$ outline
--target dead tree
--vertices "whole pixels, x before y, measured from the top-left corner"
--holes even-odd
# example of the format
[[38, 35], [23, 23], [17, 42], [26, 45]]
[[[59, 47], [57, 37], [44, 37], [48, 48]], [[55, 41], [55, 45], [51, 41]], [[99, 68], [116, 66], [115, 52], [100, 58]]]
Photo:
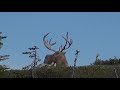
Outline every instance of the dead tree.
[[36, 46], [33, 47], [28, 49], [32, 51], [28, 52], [23, 52], [23, 54], [29, 54], [29, 57], [33, 59], [33, 62], [29, 65], [22, 68], [24, 69], [31, 70], [31, 74], [34, 79], [34, 73], [33, 72], [34, 68], [38, 65], [36, 64], [42, 60], [38, 58], [37, 53], [37, 49], [40, 49]]
[[75, 57], [76, 55], [74, 62], [74, 64], [72, 74], [72, 78], [74, 78], [75, 74], [76, 61], [77, 61], [79, 52], [80, 52], [80, 50], [76, 50]]

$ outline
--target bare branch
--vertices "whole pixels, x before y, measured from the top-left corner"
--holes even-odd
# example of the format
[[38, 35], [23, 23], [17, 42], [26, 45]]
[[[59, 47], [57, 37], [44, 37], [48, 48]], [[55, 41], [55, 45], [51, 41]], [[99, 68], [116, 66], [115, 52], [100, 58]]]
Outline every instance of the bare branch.
[[74, 62], [74, 64], [72, 74], [72, 78], [76, 77], [75, 76], [75, 72], [76, 62], [78, 58], [78, 53], [79, 55], [80, 50], [76, 50], [75, 57], [76, 55]]

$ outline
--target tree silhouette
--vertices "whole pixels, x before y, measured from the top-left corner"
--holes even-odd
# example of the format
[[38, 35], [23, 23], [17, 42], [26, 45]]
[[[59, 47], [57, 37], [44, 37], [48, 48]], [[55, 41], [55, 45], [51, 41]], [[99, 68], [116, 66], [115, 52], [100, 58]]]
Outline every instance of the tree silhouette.
[[74, 76], [75, 72], [76, 62], [78, 58], [78, 53], [79, 55], [80, 50], [76, 50], [75, 57], [76, 55], [74, 62], [74, 64], [72, 74], [72, 78], [76, 77]]
[[[0, 61], [2, 61], [10, 58], [7, 58], [11, 55], [0, 55]], [[0, 34], [0, 50], [3, 46], [2, 38], [3, 39], [7, 38], [7, 36], [1, 36]], [[3, 33], [1, 32], [0, 32], [1, 35]]]
[[37, 55], [37, 49], [40, 49], [36, 46], [35, 46], [31, 48], [28, 48], [30, 51], [23, 52], [22, 54], [28, 54], [30, 59], [31, 57], [33, 60], [33, 61], [30, 65], [23, 67], [23, 70], [31, 70], [31, 74], [34, 79], [33, 69], [37, 66], [37, 63], [42, 60], [38, 58], [40, 57]]
[[31, 57], [33, 60], [33, 62], [29, 65], [24, 67], [24, 69], [31, 69], [35, 67], [39, 61], [40, 61], [42, 60], [38, 58], [39, 56], [37, 54], [37, 49], [40, 49], [36, 46], [35, 46], [31, 48], [27, 48], [31, 51], [22, 52], [22, 54], [28, 54], [30, 59]]

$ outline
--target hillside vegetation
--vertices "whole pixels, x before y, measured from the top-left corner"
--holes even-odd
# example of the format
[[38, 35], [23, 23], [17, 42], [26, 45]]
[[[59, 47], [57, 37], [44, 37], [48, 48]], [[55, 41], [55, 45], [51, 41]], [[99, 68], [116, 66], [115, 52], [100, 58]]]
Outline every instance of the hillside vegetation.
[[[75, 70], [74, 78], [116, 78], [116, 75], [114, 69], [115, 68], [119, 78], [120, 76], [120, 65], [115, 65], [117, 66], [111, 65], [92, 65], [88, 66], [84, 66], [76, 67]], [[40, 71], [36, 71], [36, 73], [34, 74], [36, 78], [72, 78], [72, 70], [73, 68], [71, 67], [67, 67], [69, 68], [42, 68], [38, 70]], [[31, 71], [29, 70], [0, 70], [0, 78], [32, 78]]]
[[[52, 67], [49, 68], [45, 67], [37, 68], [37, 70], [36, 70], [32, 68], [36, 68], [38, 62], [42, 61], [41, 60], [39, 57], [38, 53], [37, 55], [37, 50], [40, 49], [36, 46], [34, 46], [29, 48], [28, 47], [29, 51], [20, 52], [23, 54], [29, 55], [29, 58], [33, 60], [33, 61], [31, 64], [24, 67], [23, 68], [25, 69], [19, 70], [13, 70], [9, 68], [5, 65], [0, 65], [0, 78], [119, 78], [120, 76], [120, 58], [117, 58], [116, 56], [107, 60], [103, 60], [99, 58], [99, 54], [96, 55], [96, 60], [91, 65], [87, 66], [82, 66], [76, 67], [76, 62], [78, 58], [78, 55], [80, 51], [79, 49], [76, 50], [74, 62], [74, 66], [72, 67], [67, 67], [67, 61], [65, 56], [65, 52], [62, 52], [65, 50], [69, 48], [72, 44], [72, 39], [69, 40], [68, 35], [68, 31], [65, 38], [64, 36], [63, 38], [65, 41], [66, 42], [65, 45], [61, 45], [59, 48], [59, 51], [58, 51], [51, 49], [51, 45], [52, 46], [57, 43], [51, 43], [51, 39], [50, 39], [48, 44], [48, 40], [45, 39], [46, 37], [49, 33], [48, 33], [43, 37], [43, 41], [46, 48], [55, 52], [55, 53], [50, 55], [46, 55], [44, 64], [52, 64], [52, 63], [56, 64], [56, 67]], [[3, 61], [9, 59], [10, 55], [4, 55], [0, 53], [0, 61]], [[1, 36], [2, 32], [0, 32], [0, 50], [3, 46], [3, 42], [2, 41], [8, 36]], [[61, 66], [65, 66], [64, 67], [63, 69]], [[66, 47], [67, 45], [68, 43], [68, 47]], [[60, 66], [58, 68], [57, 65]]]

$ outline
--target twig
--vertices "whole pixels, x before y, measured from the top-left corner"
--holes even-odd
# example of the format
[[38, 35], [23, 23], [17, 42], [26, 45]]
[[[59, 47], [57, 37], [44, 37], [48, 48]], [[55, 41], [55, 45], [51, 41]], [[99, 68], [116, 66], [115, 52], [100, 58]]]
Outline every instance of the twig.
[[[116, 78], [119, 78], [117, 72], [116, 68], [115, 67], [115, 60], [114, 62], [114, 71]], [[115, 56], [115, 58], [116, 58], [116, 57]]]
[[119, 78], [115, 67], [114, 68], [114, 72], [116, 76], [116, 78]]
[[74, 62], [73, 70], [72, 74], [72, 78], [74, 78], [75, 69], [76, 65], [76, 60], [77, 62], [78, 55], [80, 51], [81, 50], [76, 50], [75, 57], [76, 55]]

